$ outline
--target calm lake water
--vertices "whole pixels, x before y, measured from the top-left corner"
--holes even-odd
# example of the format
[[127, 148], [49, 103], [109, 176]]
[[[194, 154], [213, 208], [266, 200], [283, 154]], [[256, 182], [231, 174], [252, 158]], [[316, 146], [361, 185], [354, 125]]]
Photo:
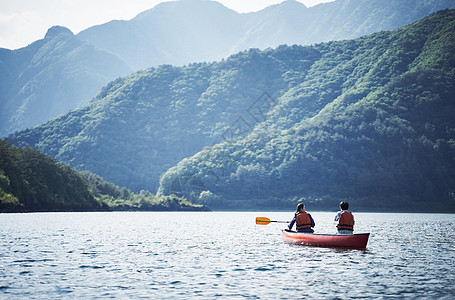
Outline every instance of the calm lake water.
[[[289, 245], [282, 242], [280, 232], [284, 225], [275, 223], [265, 226], [255, 225], [255, 217], [262, 216], [277, 220], [289, 220], [293, 213], [273, 212], [203, 212], [199, 213], [153, 212], [114, 212], [110, 213], [64, 213], [0, 214], [0, 298], [42, 299], [79, 298], [155, 298], [166, 299], [181, 298], [286, 299], [308, 298], [325, 299], [358, 297], [363, 298], [434, 298], [455, 299], [455, 214], [400, 214], [354, 213], [356, 221], [356, 232], [372, 232], [366, 250], [347, 250]], [[334, 213], [310, 212], [316, 222], [315, 233], [333, 233], [335, 229], [333, 219]]]

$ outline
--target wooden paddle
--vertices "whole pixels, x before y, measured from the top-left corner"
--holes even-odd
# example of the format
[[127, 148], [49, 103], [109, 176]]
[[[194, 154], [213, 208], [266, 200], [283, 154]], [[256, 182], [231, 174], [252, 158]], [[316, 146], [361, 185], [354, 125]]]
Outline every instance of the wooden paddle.
[[265, 217], [257, 217], [256, 220], [256, 224], [261, 225], [267, 225], [272, 222], [277, 223], [291, 223], [287, 221], [282, 221], [270, 220], [269, 218]]

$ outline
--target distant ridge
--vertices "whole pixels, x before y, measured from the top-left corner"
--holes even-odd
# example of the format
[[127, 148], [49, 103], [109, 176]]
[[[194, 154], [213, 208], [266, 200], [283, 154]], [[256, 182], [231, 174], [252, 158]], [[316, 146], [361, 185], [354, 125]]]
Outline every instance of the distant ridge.
[[183, 65], [188, 63], [220, 60], [232, 54], [251, 48], [264, 49], [270, 47], [274, 48], [282, 44], [294, 45], [292, 44], [307, 45], [334, 40], [350, 39], [383, 30], [393, 30], [422, 18], [433, 12], [447, 8], [455, 8], [455, 0], [437, 0], [433, 1], [419, 0], [338, 0], [308, 8], [298, 1], [288, 0], [268, 7], [258, 12], [240, 14], [215, 1], [201, 0], [163, 2], [128, 21], [114, 21], [89, 28], [79, 33], [77, 37], [91, 42], [100, 48], [108, 50], [122, 58], [135, 70], [142, 69], [162, 64]]

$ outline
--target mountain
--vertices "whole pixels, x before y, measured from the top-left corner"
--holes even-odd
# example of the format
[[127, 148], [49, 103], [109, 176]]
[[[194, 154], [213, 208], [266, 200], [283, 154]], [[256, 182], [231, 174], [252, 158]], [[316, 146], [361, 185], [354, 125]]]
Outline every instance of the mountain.
[[264, 49], [285, 44], [291, 45], [296, 44], [306, 45], [328, 41], [353, 38], [379, 31], [395, 29], [421, 18], [440, 9], [455, 8], [455, 0], [340, 0], [307, 8], [300, 2], [289, 0], [253, 13], [240, 14], [215, 1], [199, 0], [182, 0], [163, 3], [141, 13], [129, 21], [113, 21], [86, 29], [75, 36], [67, 29], [59, 26], [51, 28], [45, 38], [21, 49], [15, 50], [0, 49], [0, 137], [43, 123], [75, 108], [84, 106], [98, 93], [101, 87], [117, 77], [127, 75], [134, 71], [164, 64], [183, 65], [195, 62], [203, 62], [219, 60], [237, 52], [252, 48]]
[[56, 26], [49, 29], [44, 39], [37, 41], [26, 47], [16, 50], [0, 49], [0, 120], [0, 136], [20, 130], [38, 125], [85, 104], [98, 92], [105, 83], [118, 77], [130, 73], [131, 69], [120, 59], [111, 54], [75, 37], [69, 29], [60, 26]]
[[[69, 113], [45, 124], [19, 133], [9, 138], [12, 142], [22, 145], [28, 144], [80, 170], [89, 170], [116, 184], [130, 188], [135, 191], [146, 189], [154, 190], [158, 188], [160, 175], [180, 160], [199, 151], [203, 147], [216, 143], [247, 108], [262, 95], [264, 90], [272, 88], [278, 91], [289, 85], [279, 76], [294, 68], [296, 73], [303, 67], [297, 62], [298, 58], [285, 62], [278, 61], [273, 57], [252, 49], [245, 54], [235, 55], [224, 62], [207, 64], [203, 63], [180, 67], [165, 65], [139, 72], [112, 82], [106, 86], [89, 105]], [[293, 55], [289, 50], [285, 49], [283, 55]], [[312, 51], [303, 48], [302, 52]]]
[[100, 177], [88, 172], [80, 173], [31, 148], [21, 149], [13, 146], [4, 140], [0, 140], [0, 213], [9, 212], [58, 211], [88, 211], [111, 210], [175, 210], [179, 211], [198, 210], [207, 210], [202, 205], [195, 205], [183, 199], [174, 196], [166, 197], [158, 197], [145, 190], [136, 195], [125, 188], [120, 188], [105, 181]]
[[80, 170], [89, 170], [116, 184], [136, 190], [159, 188], [160, 194], [175, 194], [216, 207], [247, 208], [274, 207], [303, 198], [321, 208], [332, 207], [334, 199], [351, 199], [357, 207], [368, 209], [394, 209], [425, 210], [437, 210], [454, 209], [455, 169], [454, 79], [455, 71], [454, 36], [455, 10], [445, 10], [395, 31], [377, 33], [357, 39], [306, 46], [282, 46], [262, 51], [253, 49], [239, 53], [219, 62], [192, 64], [184, 67], [162, 66], [138, 72], [112, 82], [88, 105], [41, 126], [15, 134], [9, 138], [15, 145], [30, 145]]
[[321, 52], [321, 58], [308, 68], [303, 82], [290, 89], [280, 97], [277, 106], [263, 123], [259, 124], [244, 137], [239, 137], [205, 149], [192, 157], [184, 160], [161, 176], [160, 193], [180, 194], [216, 208], [253, 209], [290, 207], [298, 201], [304, 201], [313, 209], [336, 209], [339, 200], [347, 200], [357, 209], [371, 210], [437, 212], [455, 211], [455, 67], [455, 10], [439, 13], [394, 32], [383, 32], [351, 41], [335, 42], [314, 46]]
[[303, 4], [294, 0], [286, 0], [279, 4], [270, 6], [258, 12], [240, 14], [215, 1], [203, 0], [182, 0], [162, 3], [128, 21], [113, 21], [89, 28], [79, 33], [78, 38], [89, 41], [98, 47], [110, 51], [127, 62], [132, 69], [137, 70], [162, 64], [183, 65], [195, 62], [205, 62], [219, 60], [241, 51], [251, 48], [265, 49], [285, 44], [291, 45], [295, 44], [306, 45], [334, 40], [350, 39], [383, 30], [393, 30], [422, 18], [433, 12], [448, 8], [455, 8], [455, 0], [385, 0], [339, 0], [308, 8]]
[[377, 32], [383, 30], [394, 30], [423, 18], [431, 13], [448, 8], [451, 9], [455, 8], [455, 1], [441, 1], [385, 0], [347, 0], [337, 1], [319, 5], [310, 8], [312, 14], [308, 14], [305, 20], [304, 32], [301, 32], [305, 38], [305, 42], [299, 44], [308, 44], [338, 40], [351, 39]]
[[141, 13], [130, 21], [113, 21], [89, 28], [79, 33], [78, 37], [83, 40], [88, 41], [100, 48], [105, 49], [124, 59], [134, 70], [138, 70], [162, 64], [186, 64], [198, 61], [209, 61], [216, 60], [229, 55], [229, 50], [234, 42], [242, 32], [241, 24], [242, 16], [236, 12], [227, 8], [218, 2], [202, 0], [188, 0], [161, 3], [151, 9]]

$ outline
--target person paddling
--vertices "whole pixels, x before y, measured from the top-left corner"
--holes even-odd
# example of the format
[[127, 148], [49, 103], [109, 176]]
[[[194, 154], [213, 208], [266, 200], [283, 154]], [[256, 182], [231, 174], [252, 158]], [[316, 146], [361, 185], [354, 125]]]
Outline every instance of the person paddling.
[[349, 207], [349, 206], [348, 202], [343, 201], [341, 202], [340, 203], [340, 208], [341, 210], [337, 213], [335, 217], [335, 221], [338, 221], [337, 227], [338, 231], [338, 234], [353, 234], [354, 228], [354, 218], [351, 212], [348, 211]]
[[294, 223], [296, 224], [297, 232], [309, 233], [313, 233], [315, 231], [311, 228], [315, 226], [315, 223], [313, 219], [310, 214], [305, 211], [305, 206], [303, 203], [299, 203], [296, 210], [295, 214], [290, 224], [289, 225], [289, 230], [292, 230]]

